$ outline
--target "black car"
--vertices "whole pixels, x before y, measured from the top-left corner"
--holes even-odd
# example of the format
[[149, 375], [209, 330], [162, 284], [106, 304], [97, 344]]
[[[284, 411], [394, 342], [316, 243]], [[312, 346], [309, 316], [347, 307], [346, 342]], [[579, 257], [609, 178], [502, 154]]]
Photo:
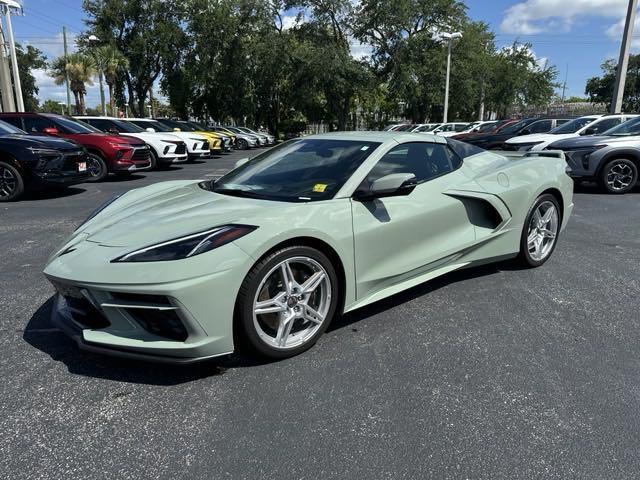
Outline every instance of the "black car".
[[84, 148], [75, 143], [58, 138], [28, 135], [23, 131], [3, 121], [0, 121], [0, 202], [16, 200], [23, 194], [26, 189], [61, 188], [86, 181], [89, 176], [87, 169], [87, 154]]
[[505, 142], [510, 139], [516, 136], [533, 134], [546, 133], [560, 125], [570, 120], [568, 119], [542, 118], [527, 118], [512, 124], [496, 132], [479, 135], [462, 140], [468, 143], [487, 150], [500, 150], [505, 149]]

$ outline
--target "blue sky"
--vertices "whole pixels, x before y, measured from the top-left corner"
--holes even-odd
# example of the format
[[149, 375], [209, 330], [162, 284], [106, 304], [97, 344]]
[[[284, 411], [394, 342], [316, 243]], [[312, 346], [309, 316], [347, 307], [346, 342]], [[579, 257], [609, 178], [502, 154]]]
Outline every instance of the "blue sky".
[[[498, 46], [507, 46], [515, 40], [531, 43], [536, 56], [556, 66], [560, 72], [560, 80], [563, 81], [568, 66], [567, 95], [583, 95], [586, 80], [599, 73], [601, 63], [607, 58], [617, 57], [627, 0], [466, 0], [472, 19], [486, 21], [496, 33]], [[42, 50], [51, 58], [61, 54], [63, 46], [61, 29], [63, 24], [67, 26], [70, 44], [74, 43], [74, 36], [84, 28], [82, 0], [23, 0], [25, 16], [13, 18], [14, 34], [20, 43], [30, 43]], [[60, 101], [65, 98], [64, 88], [55, 86], [45, 72], [37, 72], [41, 100], [50, 98]], [[88, 105], [96, 105], [99, 101], [97, 86], [88, 88]], [[634, 39], [636, 50], [640, 45], [640, 24]]]

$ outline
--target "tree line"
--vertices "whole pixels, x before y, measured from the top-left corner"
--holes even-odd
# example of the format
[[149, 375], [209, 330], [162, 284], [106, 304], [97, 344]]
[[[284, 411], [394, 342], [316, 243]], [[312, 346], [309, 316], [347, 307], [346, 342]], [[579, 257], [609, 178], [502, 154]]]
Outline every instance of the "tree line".
[[[265, 126], [275, 132], [299, 130], [307, 123], [327, 123], [331, 129], [351, 129], [359, 116], [369, 128], [377, 128], [391, 118], [404, 117], [414, 122], [437, 121], [442, 119], [447, 48], [438, 35], [448, 31], [462, 32], [462, 38], [453, 43], [449, 118], [467, 120], [480, 118], [482, 111], [504, 116], [513, 108], [547, 105], [553, 96], [557, 72], [554, 66], [539, 65], [529, 45], [517, 43], [507, 48], [498, 48], [495, 36], [486, 23], [470, 20], [465, 3], [458, 0], [362, 0], [356, 3], [349, 0], [84, 0], [87, 28], [78, 40], [79, 52], [53, 61], [49, 72], [60, 85], [69, 76], [77, 110], [83, 111], [86, 88], [101, 70], [108, 86], [112, 113], [127, 103], [132, 115], [142, 115], [157, 83], [176, 116]], [[89, 40], [90, 35], [99, 38], [99, 46]], [[297, 12], [297, 18], [292, 21], [291, 12]]]

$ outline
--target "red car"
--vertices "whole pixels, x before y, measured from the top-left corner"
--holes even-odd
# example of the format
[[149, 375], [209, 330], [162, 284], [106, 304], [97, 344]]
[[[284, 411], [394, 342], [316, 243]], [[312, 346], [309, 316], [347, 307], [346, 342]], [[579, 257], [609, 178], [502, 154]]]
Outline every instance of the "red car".
[[88, 181], [100, 181], [110, 173], [121, 175], [128, 175], [134, 172], [151, 168], [151, 159], [149, 147], [142, 141], [135, 138], [103, 133], [88, 125], [63, 116], [53, 114], [23, 113], [0, 113], [0, 119], [12, 124], [30, 134], [55, 136], [71, 140], [84, 147], [88, 153], [87, 166], [90, 176]]

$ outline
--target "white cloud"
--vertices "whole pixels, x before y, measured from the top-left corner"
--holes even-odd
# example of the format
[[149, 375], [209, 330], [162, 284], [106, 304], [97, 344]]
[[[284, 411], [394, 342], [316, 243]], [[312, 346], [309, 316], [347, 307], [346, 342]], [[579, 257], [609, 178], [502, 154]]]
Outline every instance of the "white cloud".
[[628, 4], [628, 0], [526, 0], [514, 5], [507, 10], [501, 24], [501, 29], [504, 33], [528, 35], [546, 32], [569, 31], [577, 19], [583, 17], [601, 17], [615, 19], [624, 18]]

